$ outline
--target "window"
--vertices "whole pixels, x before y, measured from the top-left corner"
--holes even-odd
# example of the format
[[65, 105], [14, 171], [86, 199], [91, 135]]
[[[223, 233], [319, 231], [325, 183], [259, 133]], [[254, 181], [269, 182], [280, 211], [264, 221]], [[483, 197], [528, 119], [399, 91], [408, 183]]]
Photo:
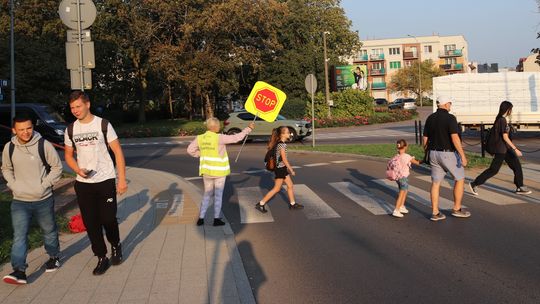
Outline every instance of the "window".
[[455, 58], [445, 58], [445, 64], [455, 64], [457, 63], [457, 59]]
[[371, 49], [371, 54], [375, 55], [379, 55], [383, 54], [383, 50], [382, 48], [379, 48], [375, 49]]
[[413, 66], [412, 65], [412, 60], [406, 60], [408, 61], [404, 61], [404, 65], [407, 67]]
[[389, 48], [389, 54], [392, 55], [399, 55], [400, 53], [400, 48]]
[[424, 48], [424, 53], [432, 53], [432, 46], [430, 45], [425, 45]]
[[359, 56], [363, 56], [367, 55], [367, 50], [360, 50], [359, 52]]
[[452, 45], [444, 45], [444, 50], [447, 51], [451, 51], [456, 50], [456, 45], [454, 44], [450, 44]]
[[378, 62], [379, 63], [373, 63], [371, 67], [373, 71], [374, 70], [379, 70], [383, 68], [383, 67], [382, 63]]
[[[238, 113], [238, 118], [239, 118], [245, 121], [253, 121], [255, 117], [253, 114], [249, 113], [240, 113], [239, 115]], [[256, 121], [260, 121], [263, 120], [259, 117], [257, 117]]]
[[401, 68], [401, 63], [400, 61], [396, 61], [394, 62], [390, 62], [390, 69], [397, 69]]

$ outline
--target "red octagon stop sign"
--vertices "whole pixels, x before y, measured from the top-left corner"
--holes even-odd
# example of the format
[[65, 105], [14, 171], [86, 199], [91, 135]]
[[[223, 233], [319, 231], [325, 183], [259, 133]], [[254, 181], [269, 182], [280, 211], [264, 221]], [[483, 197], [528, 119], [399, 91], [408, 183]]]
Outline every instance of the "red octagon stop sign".
[[278, 101], [277, 94], [271, 90], [267, 88], [259, 90], [255, 94], [254, 100], [255, 108], [258, 110], [263, 113], [268, 113], [273, 111], [276, 107], [278, 103]]

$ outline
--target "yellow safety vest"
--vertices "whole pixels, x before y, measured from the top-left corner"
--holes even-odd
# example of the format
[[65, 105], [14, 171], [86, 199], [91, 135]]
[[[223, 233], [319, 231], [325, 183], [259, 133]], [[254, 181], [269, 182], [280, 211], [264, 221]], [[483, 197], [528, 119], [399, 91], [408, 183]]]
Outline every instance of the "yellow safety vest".
[[218, 147], [219, 145], [219, 134], [209, 131], [201, 135], [197, 136], [197, 140], [200, 152], [200, 158], [199, 175], [204, 175], [220, 177], [230, 175], [230, 170], [228, 156], [226, 150], [223, 157], [219, 155]]

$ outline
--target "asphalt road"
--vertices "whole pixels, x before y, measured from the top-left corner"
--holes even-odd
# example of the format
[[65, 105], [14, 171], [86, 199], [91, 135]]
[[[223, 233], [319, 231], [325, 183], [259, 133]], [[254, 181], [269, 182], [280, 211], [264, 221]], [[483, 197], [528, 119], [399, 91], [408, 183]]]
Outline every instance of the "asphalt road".
[[[395, 186], [386, 187], [376, 182], [384, 177], [385, 162], [321, 154], [290, 153], [292, 165], [300, 166], [294, 179], [298, 193], [307, 201], [318, 201], [335, 212], [333, 218], [309, 218], [309, 207], [301, 211], [289, 211], [284, 191], [270, 202], [271, 221], [262, 223], [242, 223], [253, 206], [273, 184], [272, 175], [260, 171], [264, 154], [264, 144], [255, 143], [246, 146], [238, 163], [231, 162], [233, 174], [228, 180], [224, 197], [223, 211], [231, 225], [254, 293], [259, 303], [540, 303], [540, 262], [539, 232], [540, 201], [534, 197], [516, 204], [516, 196], [506, 191], [493, 194], [484, 188], [484, 199], [466, 194], [464, 203], [474, 215], [469, 219], [458, 219], [449, 217], [444, 221], [436, 223], [429, 221], [430, 209], [415, 199], [409, 198], [407, 203], [411, 212], [402, 220], [386, 215], [376, 215], [333, 187], [334, 183], [345, 183], [348, 187], [365, 189], [369, 198], [393, 204], [395, 197]], [[153, 146], [128, 146], [124, 147], [128, 165], [162, 170], [186, 177], [202, 189], [202, 181], [197, 179], [198, 161], [185, 154], [186, 145], [157, 145]], [[422, 178], [428, 173], [420, 169], [414, 172], [409, 182], [416, 192], [429, 191], [429, 182]], [[389, 133], [378, 137], [357, 140], [387, 141], [392, 137]], [[234, 160], [239, 145], [229, 146], [229, 157]], [[451, 192], [444, 187], [440, 194], [446, 198], [451, 198]], [[494, 204], [494, 195], [498, 195], [500, 205]], [[341, 138], [341, 142], [352, 141]]]

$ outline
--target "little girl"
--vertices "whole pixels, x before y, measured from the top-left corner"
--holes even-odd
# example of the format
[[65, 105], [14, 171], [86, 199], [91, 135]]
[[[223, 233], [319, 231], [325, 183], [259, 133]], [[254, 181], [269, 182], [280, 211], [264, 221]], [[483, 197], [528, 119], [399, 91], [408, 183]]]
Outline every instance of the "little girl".
[[303, 209], [304, 206], [295, 202], [292, 179], [290, 178], [289, 173], [293, 176], [295, 176], [295, 172], [287, 159], [287, 146], [285, 142], [290, 139], [290, 133], [289, 128], [284, 125], [273, 130], [271, 139], [268, 146], [268, 150], [275, 149], [275, 153], [276, 167], [274, 171], [275, 175], [275, 182], [274, 186], [255, 207], [260, 212], [265, 213], [267, 212], [265, 205], [274, 195], [280, 191], [283, 183], [287, 184], [287, 193], [290, 201], [289, 208], [294, 210]]
[[420, 162], [410, 155], [406, 153], [407, 151], [407, 142], [403, 139], [397, 140], [397, 149], [400, 157], [401, 163], [399, 175], [399, 179], [396, 181], [398, 185], [399, 193], [396, 202], [395, 208], [392, 214], [395, 217], [401, 218], [405, 214], [409, 212], [407, 208], [404, 206], [407, 195], [408, 189], [408, 177], [410, 174], [410, 170], [411, 164], [420, 165]]

